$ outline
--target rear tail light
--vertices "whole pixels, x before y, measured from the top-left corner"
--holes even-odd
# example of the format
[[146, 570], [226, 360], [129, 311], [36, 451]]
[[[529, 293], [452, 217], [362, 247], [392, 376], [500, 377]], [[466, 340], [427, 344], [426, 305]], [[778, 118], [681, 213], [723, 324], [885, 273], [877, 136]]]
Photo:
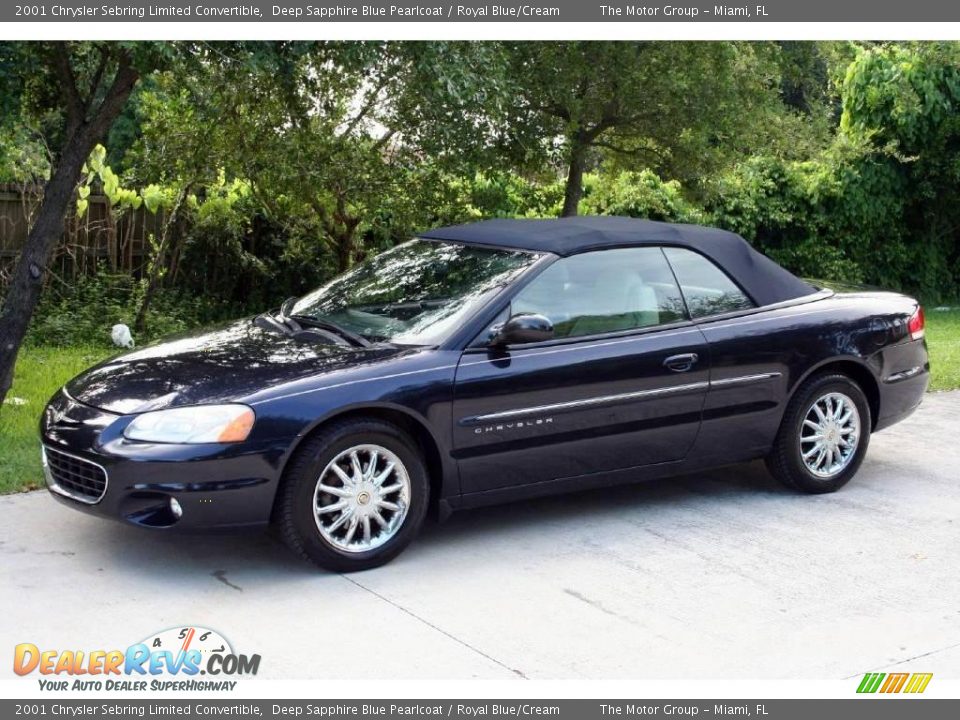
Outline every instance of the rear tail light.
[[908, 332], [913, 340], [917, 340], [924, 337], [925, 331], [925, 323], [924, 312], [922, 306], [919, 306], [915, 312], [910, 318], [907, 325]]

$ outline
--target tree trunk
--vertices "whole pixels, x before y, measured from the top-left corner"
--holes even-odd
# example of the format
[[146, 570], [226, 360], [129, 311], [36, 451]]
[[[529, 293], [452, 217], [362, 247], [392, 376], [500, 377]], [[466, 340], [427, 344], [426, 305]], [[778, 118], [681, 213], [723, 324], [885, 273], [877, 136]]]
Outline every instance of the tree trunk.
[[355, 233], [355, 225], [348, 225], [339, 230], [334, 237], [334, 241], [336, 246], [338, 273], [343, 273], [350, 269], [353, 263], [356, 248]]
[[189, 183], [182, 187], [176, 198], [169, 216], [164, 224], [162, 236], [157, 248], [157, 252], [150, 267], [147, 286], [135, 319], [135, 332], [142, 333], [146, 332], [146, 316], [153, 297], [159, 284], [160, 274], [168, 248], [171, 231], [177, 222], [180, 209], [189, 191]]
[[57, 163], [45, 187], [43, 199], [34, 223], [19, 256], [0, 314], [0, 409], [11, 386], [16, 359], [41, 293], [45, 272], [64, 230], [64, 220], [83, 166], [95, 144], [100, 142], [125, 105], [139, 77], [127, 55], [120, 56], [116, 73], [102, 100], [97, 104], [91, 99], [85, 103], [79, 95], [69, 64], [67, 45], [60, 44], [55, 47], [53, 63], [54, 71], [61, 76], [67, 114], [66, 131]]
[[350, 265], [350, 260], [352, 252], [352, 247], [348, 238], [341, 238], [343, 237], [337, 239], [337, 245], [338, 249], [337, 256], [338, 273], [342, 273], [349, 269]]
[[578, 206], [583, 194], [583, 178], [585, 166], [587, 147], [579, 137], [571, 140], [570, 158], [565, 188], [564, 204], [561, 213], [561, 217], [571, 217], [578, 215]]
[[117, 218], [108, 196], [105, 205], [105, 219], [107, 227], [107, 244], [109, 259], [108, 259], [111, 272], [117, 272], [118, 236]]
[[92, 141], [81, 145], [77, 143], [65, 149], [54, 173], [45, 188], [42, 203], [34, 224], [30, 231], [12, 275], [0, 318], [0, 405], [12, 385], [13, 371], [17, 356], [42, 290], [46, 268], [63, 233], [65, 216], [83, 165], [95, 145]]

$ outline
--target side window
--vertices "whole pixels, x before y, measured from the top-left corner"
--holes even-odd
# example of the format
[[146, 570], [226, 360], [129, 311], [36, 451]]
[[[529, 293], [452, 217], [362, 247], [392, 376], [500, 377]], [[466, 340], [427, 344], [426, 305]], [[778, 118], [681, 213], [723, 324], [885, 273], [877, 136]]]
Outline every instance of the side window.
[[744, 293], [726, 274], [710, 260], [696, 252], [680, 248], [666, 247], [664, 251], [673, 269], [680, 284], [691, 317], [695, 318], [756, 307]]
[[540, 313], [552, 321], [557, 338], [575, 337], [654, 326], [685, 319], [683, 300], [671, 270], [660, 249], [656, 247], [605, 250], [585, 253], [558, 260], [540, 274], [514, 298], [510, 313]]

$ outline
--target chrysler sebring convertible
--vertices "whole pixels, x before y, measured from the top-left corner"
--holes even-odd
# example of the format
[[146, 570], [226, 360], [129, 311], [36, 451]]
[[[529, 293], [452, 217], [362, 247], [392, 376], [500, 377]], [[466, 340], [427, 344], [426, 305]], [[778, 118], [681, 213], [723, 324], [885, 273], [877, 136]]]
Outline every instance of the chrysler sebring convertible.
[[763, 458], [772, 474], [798, 492], [835, 492], [858, 471], [872, 434], [908, 416], [920, 403], [930, 377], [922, 308], [911, 298], [887, 292], [839, 292], [798, 279], [733, 233], [711, 228], [610, 217], [545, 220], [496, 220], [432, 230], [354, 267], [319, 289], [252, 318], [163, 341], [111, 359], [74, 378], [51, 399], [40, 424], [46, 482], [53, 496], [72, 507], [147, 528], [167, 530], [272, 525], [295, 552], [322, 567], [342, 571], [370, 568], [392, 559], [415, 538], [429, 512], [442, 519], [452, 511], [516, 499], [662, 477]]

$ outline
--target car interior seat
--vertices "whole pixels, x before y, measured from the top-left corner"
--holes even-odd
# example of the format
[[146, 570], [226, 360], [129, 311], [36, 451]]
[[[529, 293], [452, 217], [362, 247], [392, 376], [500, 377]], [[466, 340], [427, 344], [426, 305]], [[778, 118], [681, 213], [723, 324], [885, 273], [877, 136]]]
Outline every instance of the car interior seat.
[[609, 267], [607, 263], [584, 256], [571, 262], [558, 262], [548, 268], [514, 299], [510, 314], [535, 313], [544, 315], [553, 323], [556, 337], [581, 336], [655, 325], [661, 321], [657, 294], [653, 285], [645, 283], [637, 269], [629, 266]]
[[572, 318], [568, 334], [575, 336], [612, 332], [657, 324], [659, 320], [657, 297], [654, 289], [643, 282], [637, 270], [629, 267], [607, 268], [595, 273], [589, 278], [579, 278], [579, 282], [572, 282], [569, 295], [576, 299], [576, 312]]

